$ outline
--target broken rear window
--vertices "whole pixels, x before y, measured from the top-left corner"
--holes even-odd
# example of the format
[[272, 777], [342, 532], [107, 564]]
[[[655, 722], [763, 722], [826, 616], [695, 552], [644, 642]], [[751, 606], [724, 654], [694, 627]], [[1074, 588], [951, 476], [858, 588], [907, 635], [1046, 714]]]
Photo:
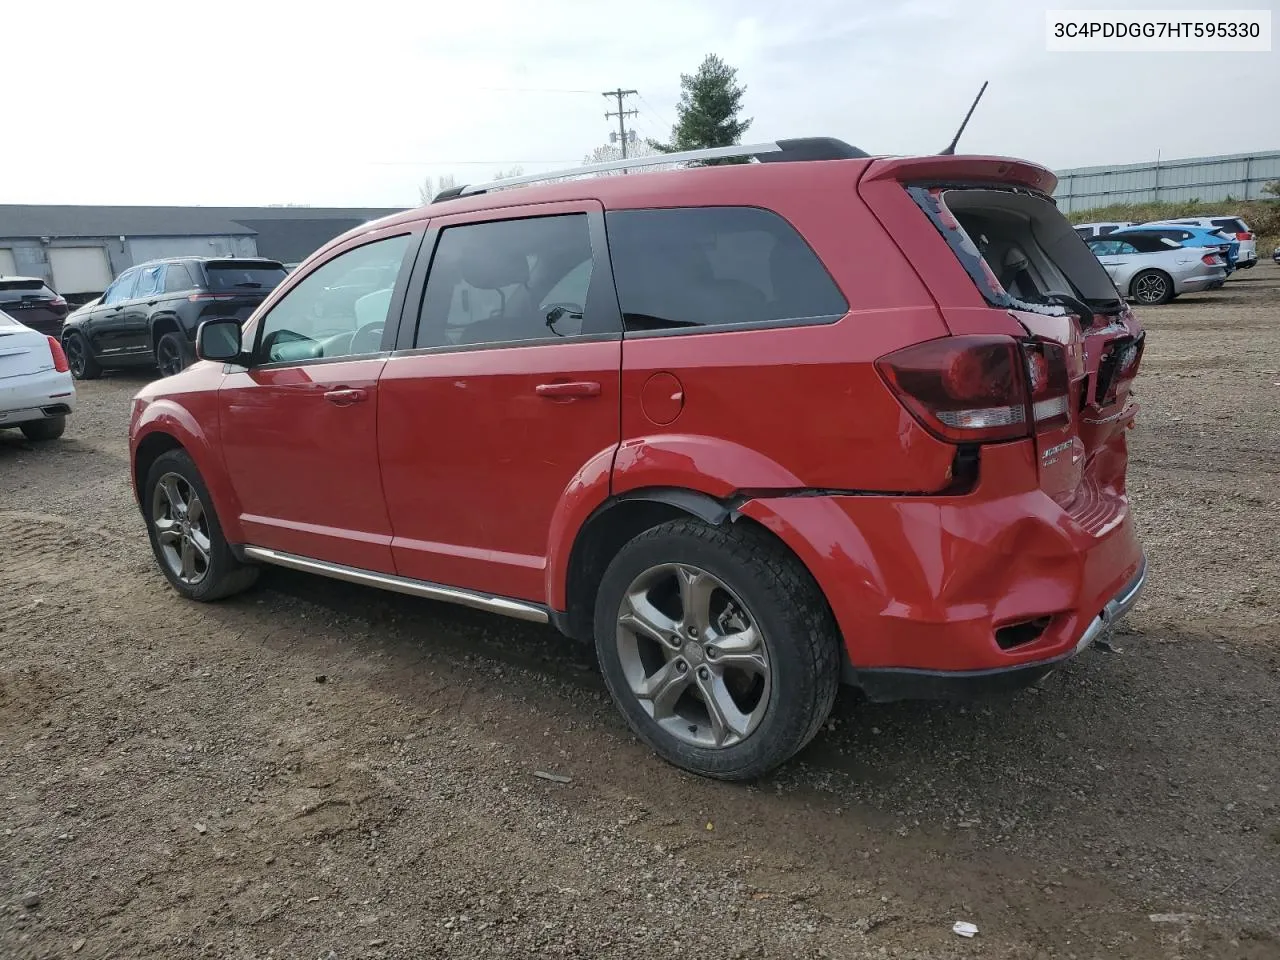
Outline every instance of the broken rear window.
[[1064, 298], [1079, 300], [1094, 308], [1121, 308], [1122, 302], [1102, 265], [1052, 201], [1041, 195], [1024, 191], [989, 187], [910, 188], [913, 197], [946, 238], [985, 298], [995, 306], [1061, 310]]

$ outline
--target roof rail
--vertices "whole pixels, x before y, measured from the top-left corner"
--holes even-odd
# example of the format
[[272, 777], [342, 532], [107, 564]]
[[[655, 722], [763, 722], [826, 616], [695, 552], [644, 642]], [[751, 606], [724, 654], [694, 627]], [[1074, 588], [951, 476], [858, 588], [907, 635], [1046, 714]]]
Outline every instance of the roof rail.
[[554, 180], [573, 178], [613, 171], [721, 159], [748, 158], [760, 162], [787, 162], [866, 158], [869, 154], [842, 141], [832, 138], [797, 138], [749, 145], [737, 145], [621, 159], [544, 173], [506, 178], [485, 183], [455, 187], [442, 191], [433, 198], [432, 203], [485, 193], [490, 191]]

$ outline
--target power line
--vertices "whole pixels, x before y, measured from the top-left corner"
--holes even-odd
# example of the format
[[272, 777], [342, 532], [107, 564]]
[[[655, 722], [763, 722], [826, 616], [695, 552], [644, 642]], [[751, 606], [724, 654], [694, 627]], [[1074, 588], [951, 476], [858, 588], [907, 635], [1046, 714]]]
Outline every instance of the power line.
[[665, 116], [660, 113], [643, 96], [637, 93], [641, 103], [645, 105], [658, 121], [669, 127], [674, 126], [666, 120]]

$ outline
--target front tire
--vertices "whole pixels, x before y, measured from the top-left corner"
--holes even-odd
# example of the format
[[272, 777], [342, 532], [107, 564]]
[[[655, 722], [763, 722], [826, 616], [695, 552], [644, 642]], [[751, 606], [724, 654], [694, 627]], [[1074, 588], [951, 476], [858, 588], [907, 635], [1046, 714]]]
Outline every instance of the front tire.
[[68, 359], [68, 365], [74, 379], [84, 381], [97, 379], [102, 375], [103, 369], [93, 355], [85, 338], [77, 333], [69, 333], [63, 339], [63, 347]]
[[62, 436], [65, 430], [66, 418], [64, 414], [39, 420], [20, 424], [20, 429], [28, 440], [37, 442], [54, 440]]
[[1133, 298], [1144, 305], [1160, 305], [1168, 302], [1174, 298], [1174, 285], [1171, 277], [1163, 271], [1154, 269], [1142, 270], [1135, 276], [1131, 284], [1131, 290]]
[[173, 588], [184, 597], [203, 602], [217, 600], [245, 590], [255, 582], [260, 569], [237, 561], [224, 537], [208, 490], [194, 463], [185, 450], [169, 450], [158, 457], [149, 470], [144, 487], [144, 501], [149, 539], [157, 561]]
[[162, 335], [157, 342], [155, 350], [156, 363], [163, 378], [175, 375], [193, 363], [195, 359], [193, 348], [185, 336], [176, 332], [169, 332]]
[[840, 636], [824, 596], [799, 561], [767, 535], [743, 526], [712, 527], [694, 520], [673, 520], [642, 533], [623, 547], [606, 570], [596, 599], [595, 630], [597, 652], [606, 684], [630, 728], [666, 761], [696, 774], [726, 780], [758, 778], [788, 760], [815, 736], [834, 704], [840, 673]]

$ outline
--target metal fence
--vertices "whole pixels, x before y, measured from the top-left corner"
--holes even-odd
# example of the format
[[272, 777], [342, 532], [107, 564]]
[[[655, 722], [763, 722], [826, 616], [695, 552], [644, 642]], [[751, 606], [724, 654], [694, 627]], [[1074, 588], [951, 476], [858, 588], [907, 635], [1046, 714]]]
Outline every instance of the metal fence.
[[1183, 159], [1113, 166], [1097, 166], [1057, 171], [1059, 182], [1054, 196], [1063, 212], [1096, 208], [1121, 203], [1177, 202], [1196, 200], [1211, 202], [1228, 200], [1253, 200], [1266, 196], [1261, 192], [1264, 185], [1280, 179], [1280, 150], [1254, 153]]

